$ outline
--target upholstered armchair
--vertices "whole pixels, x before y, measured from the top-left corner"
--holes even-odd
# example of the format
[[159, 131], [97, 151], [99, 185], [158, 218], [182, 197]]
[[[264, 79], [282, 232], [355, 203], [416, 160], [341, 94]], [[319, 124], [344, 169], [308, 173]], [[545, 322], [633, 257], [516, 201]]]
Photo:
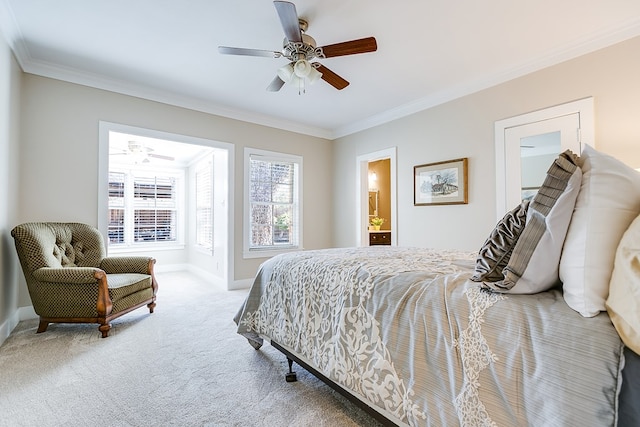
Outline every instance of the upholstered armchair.
[[145, 305], [153, 314], [158, 286], [153, 271], [155, 259], [148, 257], [107, 257], [102, 235], [96, 228], [80, 223], [35, 222], [18, 225], [11, 231], [34, 309], [40, 320], [37, 333], [46, 332], [49, 323], [98, 323], [103, 338], [107, 337], [111, 326], [109, 321]]

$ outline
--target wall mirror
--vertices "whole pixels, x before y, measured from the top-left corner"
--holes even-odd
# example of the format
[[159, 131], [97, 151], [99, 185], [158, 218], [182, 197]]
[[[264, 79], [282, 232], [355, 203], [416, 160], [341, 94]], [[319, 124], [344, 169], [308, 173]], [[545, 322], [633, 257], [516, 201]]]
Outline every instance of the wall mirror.
[[368, 212], [369, 217], [377, 216], [378, 214], [378, 205], [379, 201], [378, 196], [378, 190], [372, 191], [370, 189], [368, 198], [369, 198], [368, 206], [369, 206]]
[[561, 131], [555, 131], [553, 132], [545, 133], [524, 137], [520, 139], [521, 184], [521, 200], [531, 200], [543, 183], [546, 177], [546, 172], [561, 150]]
[[594, 125], [593, 98], [590, 97], [495, 122], [496, 189], [496, 217], [499, 221], [507, 212], [517, 206], [524, 198], [533, 196], [546, 177], [546, 173], [553, 160], [566, 149], [570, 149], [577, 155], [581, 154], [583, 143], [593, 145], [594, 133]]

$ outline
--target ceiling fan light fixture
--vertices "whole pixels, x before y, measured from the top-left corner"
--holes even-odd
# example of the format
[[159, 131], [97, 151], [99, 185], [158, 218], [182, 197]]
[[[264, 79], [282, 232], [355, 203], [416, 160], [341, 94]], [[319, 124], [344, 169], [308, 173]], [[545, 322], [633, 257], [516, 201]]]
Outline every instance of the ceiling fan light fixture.
[[281, 67], [277, 70], [277, 74], [279, 78], [283, 81], [287, 83], [291, 82], [293, 77], [295, 76], [294, 71], [294, 67], [290, 64], [284, 65], [286, 66]]
[[307, 80], [308, 78], [310, 84], [313, 84], [320, 80], [322, 76], [322, 73], [317, 70], [316, 68], [312, 67], [307, 77]]
[[294, 71], [297, 77], [302, 78], [303, 78], [307, 77], [313, 68], [309, 62], [305, 59], [301, 59], [297, 61], [296, 60], [294, 67]]

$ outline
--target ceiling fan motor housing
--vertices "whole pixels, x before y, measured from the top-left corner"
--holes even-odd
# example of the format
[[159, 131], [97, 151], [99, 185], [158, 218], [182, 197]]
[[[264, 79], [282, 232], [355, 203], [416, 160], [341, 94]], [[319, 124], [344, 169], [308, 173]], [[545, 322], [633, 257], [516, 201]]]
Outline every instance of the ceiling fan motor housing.
[[323, 57], [322, 49], [316, 47], [316, 41], [310, 36], [306, 34], [301, 34], [302, 42], [292, 42], [285, 38], [283, 42], [283, 48], [282, 53], [284, 57], [294, 62], [301, 59], [311, 60], [317, 57]]

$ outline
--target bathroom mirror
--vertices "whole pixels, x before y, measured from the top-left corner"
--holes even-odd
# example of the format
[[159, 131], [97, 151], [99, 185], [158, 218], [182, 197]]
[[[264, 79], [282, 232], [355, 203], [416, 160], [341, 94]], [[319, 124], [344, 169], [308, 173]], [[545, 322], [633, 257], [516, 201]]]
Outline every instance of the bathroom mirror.
[[378, 191], [369, 191], [369, 215], [370, 217], [379, 215], [378, 214]]

